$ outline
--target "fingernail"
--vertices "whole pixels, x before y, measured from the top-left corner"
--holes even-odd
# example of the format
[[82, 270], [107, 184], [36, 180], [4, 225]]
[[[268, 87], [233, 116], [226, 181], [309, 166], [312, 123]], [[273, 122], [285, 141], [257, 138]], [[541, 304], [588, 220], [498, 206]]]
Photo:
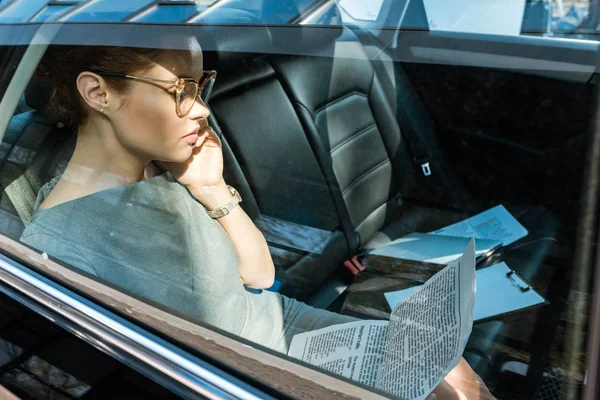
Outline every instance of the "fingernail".
[[432, 393], [424, 400], [436, 400], [437, 398], [436, 394]]

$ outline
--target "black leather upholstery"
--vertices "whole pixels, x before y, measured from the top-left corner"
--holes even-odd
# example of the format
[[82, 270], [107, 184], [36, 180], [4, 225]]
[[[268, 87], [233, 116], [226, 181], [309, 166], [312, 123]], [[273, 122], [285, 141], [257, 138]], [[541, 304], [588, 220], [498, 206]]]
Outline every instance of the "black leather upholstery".
[[[288, 295], [303, 299], [325, 281], [348, 255], [350, 251], [344, 236], [338, 229], [340, 222], [330, 189], [292, 105], [280, 82], [276, 79], [274, 71], [262, 57], [228, 70], [221, 70], [210, 102], [212, 111], [224, 142], [226, 179], [238, 188], [245, 199], [242, 205], [255, 221], [263, 214], [268, 216], [333, 233], [322, 247], [308, 254], [300, 253], [291, 261], [279, 258], [278, 253], [282, 249], [272, 248], [273, 258], [279, 266], [278, 277], [283, 283], [282, 292]], [[251, 199], [252, 203], [246, 201], [247, 196]]]
[[211, 107], [225, 138], [229, 143], [252, 189], [257, 202], [262, 212], [270, 216], [330, 231], [335, 229], [339, 224], [335, 208], [327, 185], [297, 116], [281, 85], [275, 78], [275, 74], [271, 67], [262, 60], [256, 60], [248, 64], [244, 74], [222, 72], [213, 92]]
[[[410, 194], [416, 184], [417, 171], [403, 139], [390, 96], [382, 84], [362, 45], [352, 33], [347, 32], [342, 39], [321, 43], [322, 54], [330, 54], [330, 57], [295, 56], [276, 56], [269, 59], [288, 91], [321, 163], [334, 182], [334, 195], [342, 200], [337, 202], [345, 209], [339, 213], [348, 215], [349, 223], [341, 222], [345, 229], [356, 232], [360, 238], [347, 234], [351, 247], [358, 248], [367, 244], [380, 230], [399, 218], [405, 207], [403, 197]], [[422, 231], [424, 226], [412, 227]], [[398, 234], [407, 233], [401, 229]]]

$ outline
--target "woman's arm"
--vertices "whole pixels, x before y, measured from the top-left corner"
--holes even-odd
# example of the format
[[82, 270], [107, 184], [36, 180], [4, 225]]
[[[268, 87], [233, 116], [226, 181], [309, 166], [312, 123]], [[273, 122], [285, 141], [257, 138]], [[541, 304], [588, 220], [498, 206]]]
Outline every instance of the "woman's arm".
[[[198, 121], [200, 128], [200, 137], [188, 160], [181, 162], [162, 162], [172, 174], [181, 184], [186, 186], [192, 195], [209, 210], [222, 207], [229, 202], [232, 198], [223, 178], [223, 158], [220, 140], [208, 123], [206, 119]], [[273, 285], [274, 277], [274, 266], [264, 237], [241, 207], [237, 206], [228, 215], [217, 220], [232, 239], [240, 260], [239, 268], [240, 278], [245, 285], [254, 288], [267, 288]]]
[[[245, 285], [254, 288], [267, 288], [273, 285], [275, 273], [274, 265], [264, 237], [241, 207], [237, 206], [226, 216], [217, 219], [233, 241], [240, 260], [239, 268], [240, 278]], [[232, 196], [224, 181], [220, 184], [207, 187], [188, 187], [193, 196], [201, 202], [209, 211], [223, 206], [231, 200]]]

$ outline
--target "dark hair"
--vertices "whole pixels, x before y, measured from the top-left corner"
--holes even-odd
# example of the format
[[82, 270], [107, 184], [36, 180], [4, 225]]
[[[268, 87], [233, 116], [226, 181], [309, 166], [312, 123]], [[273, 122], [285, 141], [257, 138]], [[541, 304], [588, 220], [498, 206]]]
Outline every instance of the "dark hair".
[[[50, 93], [49, 104], [52, 110], [60, 120], [69, 124], [75, 128], [86, 119], [87, 115], [80, 95], [77, 89], [76, 82], [77, 77], [82, 71], [103, 72], [115, 72], [129, 74], [139, 73], [148, 69], [164, 54], [165, 50], [159, 49], [99, 46], [70, 46], [58, 45], [49, 47], [38, 68], [38, 76], [51, 88]], [[126, 79], [103, 77], [109, 86], [116, 91], [122, 93], [127, 91], [131, 82]]]

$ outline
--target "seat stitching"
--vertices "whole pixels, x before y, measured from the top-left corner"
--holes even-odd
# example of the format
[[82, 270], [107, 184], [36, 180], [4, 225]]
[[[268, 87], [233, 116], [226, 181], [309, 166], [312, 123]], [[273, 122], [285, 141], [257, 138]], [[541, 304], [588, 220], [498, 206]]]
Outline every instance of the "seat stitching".
[[322, 111], [334, 104], [339, 102], [353, 95], [358, 95], [367, 98], [369, 97], [365, 94], [357, 91], [352, 91], [333, 100], [318, 108], [314, 113], [315, 117]]
[[368, 175], [374, 172], [385, 165], [390, 163], [389, 159], [386, 157], [384, 160], [368, 170], [355, 179], [347, 188], [343, 190], [342, 195], [343, 196], [345, 196], [348, 191], [350, 190], [359, 183]]
[[364, 128], [354, 133], [349, 137], [344, 140], [329, 150], [329, 154], [331, 154], [337, 150], [350, 142], [367, 133], [372, 129], [370, 128], [376, 127], [376, 123], [371, 123], [373, 124], [370, 124]]

